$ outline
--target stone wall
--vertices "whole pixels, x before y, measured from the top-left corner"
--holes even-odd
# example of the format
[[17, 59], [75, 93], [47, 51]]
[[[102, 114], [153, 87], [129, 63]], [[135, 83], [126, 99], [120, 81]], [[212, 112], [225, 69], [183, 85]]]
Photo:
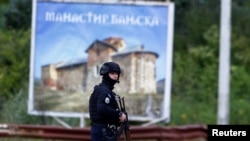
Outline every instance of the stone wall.
[[121, 54], [115, 56], [111, 59], [119, 64], [122, 69], [122, 73], [120, 79], [120, 83], [117, 87], [117, 91], [120, 92], [128, 93], [133, 94], [137, 93], [146, 94], [155, 94], [156, 92], [156, 80], [155, 67], [156, 56], [153, 54], [142, 52], [137, 52], [135, 53], [129, 53], [121, 55]]
[[80, 64], [76, 65], [63, 68], [61, 68], [57, 69], [57, 73], [58, 77], [57, 82], [58, 89], [63, 90], [79, 91], [83, 91], [86, 86], [86, 69], [86, 65]]

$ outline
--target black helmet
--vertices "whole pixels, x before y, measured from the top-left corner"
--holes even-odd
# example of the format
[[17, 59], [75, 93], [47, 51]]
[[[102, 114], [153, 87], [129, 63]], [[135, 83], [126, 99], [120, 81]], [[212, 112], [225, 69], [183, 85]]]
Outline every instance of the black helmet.
[[118, 64], [113, 62], [108, 62], [104, 63], [101, 67], [100, 71], [100, 75], [102, 75], [106, 74], [110, 72], [117, 72], [119, 75], [121, 72], [121, 70]]

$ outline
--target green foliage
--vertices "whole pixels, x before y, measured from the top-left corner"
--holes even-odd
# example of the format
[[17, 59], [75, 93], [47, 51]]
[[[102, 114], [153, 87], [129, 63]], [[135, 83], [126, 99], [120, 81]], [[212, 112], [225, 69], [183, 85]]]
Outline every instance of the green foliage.
[[231, 62], [232, 66], [240, 66], [244, 67], [244, 68], [249, 70], [250, 68], [250, 59], [248, 56], [247, 58], [249, 51], [250, 53], [250, 48], [248, 46], [250, 43], [250, 42], [248, 39], [249, 36], [247, 35], [245, 36], [240, 34], [236, 32], [235, 31], [232, 37], [233, 40], [232, 45], [232, 51]]
[[[174, 60], [173, 81], [172, 110], [172, 124], [187, 124], [199, 122], [204, 123], [216, 123], [217, 94], [218, 68], [219, 62], [218, 58], [219, 52], [219, 22], [215, 23], [220, 20], [215, 16], [206, 14], [206, 8], [199, 6], [197, 7], [205, 9], [203, 10], [195, 8], [193, 4], [201, 4], [206, 1], [194, 1], [190, 2], [186, 1], [178, 0], [176, 4], [176, 9], [181, 6], [180, 10], [176, 13], [177, 17], [175, 27], [176, 27]], [[250, 66], [248, 54], [250, 53], [248, 36], [249, 38], [249, 27], [250, 17], [248, 13], [249, 11], [249, 2], [245, 1], [234, 1], [232, 9], [232, 31], [231, 60], [230, 107], [230, 124], [246, 124], [250, 123], [248, 114], [246, 112], [249, 107], [248, 102], [250, 98], [249, 94], [250, 92], [249, 88], [250, 84], [249, 80], [250, 76]], [[220, 11], [218, 9], [212, 12], [211, 11], [211, 5], [209, 7], [210, 14], [214, 14]], [[202, 23], [201, 19], [205, 19], [203, 20], [210, 24]], [[207, 32], [204, 31], [205, 27], [208, 29]], [[202, 36], [200, 33], [206, 33]], [[210, 1], [210, 2], [215, 4], [214, 1]], [[195, 30], [196, 26], [199, 30]], [[182, 10], [185, 10], [179, 13], [178, 12]], [[188, 17], [184, 19], [181, 17]]]
[[38, 118], [34, 116], [31, 116], [27, 114], [27, 97], [28, 99], [27, 91], [24, 89], [22, 89], [14, 96], [10, 98], [4, 102], [3, 109], [0, 115], [1, 121], [1, 122], [6, 123], [19, 124], [26, 123], [26, 124], [30, 123], [39, 122]]
[[205, 101], [207, 100], [207, 98], [212, 96], [214, 99], [214, 94], [216, 93], [217, 79], [217, 75], [213, 75], [217, 73], [218, 69], [217, 58], [218, 60], [218, 46], [215, 44], [218, 43], [218, 29], [216, 26], [212, 26], [203, 36], [207, 43], [206, 45], [200, 46], [195, 46], [189, 47], [188, 51], [185, 54], [181, 52], [176, 51], [174, 54], [173, 85], [173, 94], [194, 96], [198, 99]]
[[232, 98], [234, 99], [238, 97], [239, 98], [244, 98], [248, 99], [250, 98], [249, 94], [250, 90], [249, 85], [250, 87], [250, 80], [249, 82], [250, 77], [249, 72], [247, 69], [242, 66], [233, 66], [231, 70], [231, 88], [233, 96]]
[[219, 35], [217, 26], [214, 25], [206, 31], [203, 36], [206, 45], [195, 46], [189, 47], [185, 54], [177, 51], [174, 53], [175, 57], [174, 56], [173, 83], [172, 110], [172, 115], [173, 115], [171, 124], [209, 123], [215, 123], [216, 117], [216, 106], [217, 98], [216, 100], [217, 84], [217, 75], [218, 67], [218, 35]]
[[172, 0], [175, 4], [175, 25], [174, 44], [175, 50], [179, 50], [177, 51], [185, 53], [188, 48], [191, 47], [196, 44], [197, 45], [204, 44], [204, 39], [202, 36], [203, 33], [207, 31], [207, 29], [212, 26], [210, 25], [218, 24], [220, 11], [220, 1], [216, 0], [206, 0], [208, 1], [202, 0], [194, 0], [190, 1], [184, 0]]
[[0, 2], [0, 6], [2, 4], [7, 4], [9, 0], [1, 0]]
[[11, 94], [16, 93], [23, 87], [25, 83], [28, 83], [29, 67], [30, 42], [30, 31], [18, 31], [15, 30], [11, 31], [5, 31], [4, 34], [0, 34], [0, 44], [1, 42], [0, 48], [1, 52], [0, 53], [1, 58], [0, 59], [0, 90], [1, 90], [0, 94], [1, 98], [7, 98], [11, 96]]
[[250, 99], [248, 95], [248, 98], [244, 98], [236, 96], [233, 96], [230, 98], [235, 100], [231, 100], [230, 107], [230, 123], [233, 124], [249, 124], [250, 120], [249, 105], [249, 101]]
[[173, 125], [177, 125], [196, 124], [214, 124], [216, 121], [216, 102], [217, 102], [215, 98], [211, 98], [206, 101], [200, 101], [196, 99], [195, 99], [191, 96], [187, 96], [173, 95], [171, 100], [172, 100], [171, 116], [171, 120], [170, 124]]
[[8, 29], [29, 29], [31, 25], [31, 21], [32, 5], [32, 0], [10, 0], [9, 4], [9, 8], [5, 10], [3, 14], [4, 14], [4, 27]]

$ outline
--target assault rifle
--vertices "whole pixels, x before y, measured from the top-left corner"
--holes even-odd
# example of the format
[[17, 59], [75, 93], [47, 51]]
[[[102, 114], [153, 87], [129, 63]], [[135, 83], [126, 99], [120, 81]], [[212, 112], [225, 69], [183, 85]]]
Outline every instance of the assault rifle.
[[123, 112], [126, 116], [126, 120], [123, 122], [118, 130], [117, 135], [117, 137], [118, 139], [123, 132], [124, 136], [125, 141], [131, 141], [130, 135], [130, 131], [128, 121], [128, 115], [126, 111], [125, 106], [124, 97], [120, 98], [122, 97], [118, 96], [119, 105], [121, 112]]

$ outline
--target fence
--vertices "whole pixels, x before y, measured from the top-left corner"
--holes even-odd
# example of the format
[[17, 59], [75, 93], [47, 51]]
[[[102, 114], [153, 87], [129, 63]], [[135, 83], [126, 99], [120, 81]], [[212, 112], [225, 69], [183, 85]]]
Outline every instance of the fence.
[[[15, 137], [22, 138], [30, 138], [54, 140], [79, 141], [90, 141], [90, 127], [80, 128], [67, 128], [59, 126], [37, 125], [22, 125], [4, 124], [0, 124], [0, 138], [11, 138]], [[192, 140], [207, 141], [207, 126], [203, 125], [187, 125], [183, 126], [149, 126], [145, 127], [141, 126], [130, 126], [131, 138], [132, 141], [137, 141], [141, 140], [146, 141], [146, 140], [155, 141], [166, 141], [164, 140], [171, 141], [169, 140], [176, 141], [187, 141]], [[120, 141], [125, 139], [121, 136]]]

